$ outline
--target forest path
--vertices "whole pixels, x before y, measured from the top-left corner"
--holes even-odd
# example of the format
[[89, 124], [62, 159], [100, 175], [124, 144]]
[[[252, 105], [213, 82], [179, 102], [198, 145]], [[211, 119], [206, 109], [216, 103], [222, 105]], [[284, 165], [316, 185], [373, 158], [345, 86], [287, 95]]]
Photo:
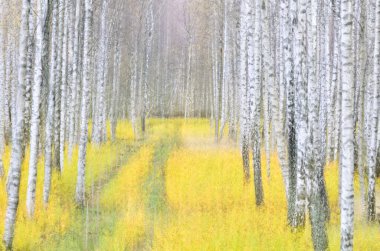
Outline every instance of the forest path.
[[133, 250], [152, 250], [156, 219], [160, 219], [161, 220], [167, 218], [169, 209], [169, 205], [167, 204], [165, 180], [165, 169], [170, 154], [174, 148], [178, 146], [179, 142], [178, 127], [174, 133], [163, 138], [158, 142], [153, 156], [152, 165], [147, 178], [143, 185], [143, 192], [146, 199], [145, 204], [148, 217], [148, 224], [144, 238], [139, 241], [137, 245], [134, 246]]
[[163, 219], [168, 215], [169, 209], [166, 199], [165, 172], [166, 164], [171, 152], [180, 143], [179, 131], [180, 125], [179, 123], [168, 126], [162, 124], [156, 125], [152, 125], [146, 136], [146, 140], [138, 153], [134, 155], [131, 159], [102, 190], [99, 197], [100, 203], [96, 204], [101, 207], [99, 211], [111, 219], [111, 223], [105, 228], [101, 227], [101, 231], [96, 235], [97, 239], [94, 243], [88, 250], [151, 250], [157, 221]]
[[127, 164], [133, 156], [137, 154], [143, 145], [145, 141], [136, 141], [134, 144], [127, 148], [125, 150], [119, 157], [117, 165], [111, 167], [108, 171], [105, 176], [94, 182], [91, 189], [88, 194], [88, 202], [85, 213], [85, 218], [82, 217], [83, 237], [84, 247], [80, 250], [95, 250], [98, 244], [100, 236], [104, 232], [112, 231], [113, 228], [116, 223], [118, 212], [114, 211], [103, 211], [100, 204], [102, 190], [117, 177], [119, 173]]
[[[71, 225], [66, 233], [62, 236], [57, 236], [47, 244], [47, 250], [52, 250], [53, 247], [55, 251], [63, 250], [94, 250], [98, 242], [101, 231], [109, 231], [115, 223], [116, 215], [108, 212], [106, 213], [102, 212], [100, 205], [100, 195], [103, 188], [113, 180], [113, 178], [117, 176], [119, 172], [139, 150], [145, 141], [138, 141], [131, 143], [126, 141], [122, 143], [123, 149], [118, 157], [115, 165], [109, 167], [103, 176], [96, 180], [92, 181], [91, 188], [86, 191], [87, 202], [85, 207], [77, 210]], [[39, 250], [44, 250], [44, 244]]]

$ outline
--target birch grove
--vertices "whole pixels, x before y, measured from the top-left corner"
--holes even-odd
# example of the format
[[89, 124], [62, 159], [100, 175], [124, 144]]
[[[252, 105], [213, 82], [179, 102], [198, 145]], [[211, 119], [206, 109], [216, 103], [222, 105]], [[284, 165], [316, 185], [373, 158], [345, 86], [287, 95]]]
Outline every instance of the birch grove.
[[[88, 159], [88, 151], [127, 141], [121, 133], [124, 120], [130, 124], [135, 144], [145, 145], [154, 129], [155, 119], [182, 118], [185, 125], [193, 118], [207, 119], [210, 134], [219, 150], [226, 146], [238, 148], [241, 174], [245, 189], [252, 189], [254, 206], [260, 209], [268, 207], [268, 191], [281, 188], [286, 202], [285, 224], [293, 234], [310, 227], [313, 250], [330, 250], [331, 215], [337, 213], [340, 218], [340, 251], [355, 250], [355, 229], [357, 225], [374, 226], [379, 220], [378, 184], [380, 168], [380, 0], [279, 0], [211, 0], [143, 0], [0, 0], [0, 141], [0, 178], [6, 185], [3, 240], [5, 249], [12, 250], [20, 207], [25, 207], [31, 225], [37, 215], [44, 214], [59, 194], [52, 192], [65, 181], [63, 176], [67, 171], [75, 182], [75, 191], [68, 195], [79, 209], [88, 211], [91, 200], [103, 184], [94, 180], [93, 166]], [[336, 181], [326, 179], [326, 172], [332, 169], [338, 173]], [[328, 190], [332, 185], [339, 195], [335, 202]], [[277, 168], [281, 176], [281, 184], [273, 183]], [[41, 188], [43, 209], [39, 208], [38, 190]], [[119, 175], [115, 170], [110, 169], [107, 175]], [[76, 167], [75, 171], [68, 169], [73, 163]], [[27, 182], [21, 185], [24, 175]], [[24, 194], [26, 200], [19, 203]], [[124, 156], [114, 158], [121, 161]]]

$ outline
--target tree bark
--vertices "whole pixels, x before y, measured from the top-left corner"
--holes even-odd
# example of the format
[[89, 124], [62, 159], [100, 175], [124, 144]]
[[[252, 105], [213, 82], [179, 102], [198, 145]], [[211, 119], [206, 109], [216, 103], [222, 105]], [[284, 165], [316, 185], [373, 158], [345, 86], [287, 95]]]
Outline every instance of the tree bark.
[[342, 56], [341, 60], [342, 70], [342, 129], [341, 140], [342, 144], [341, 151], [342, 155], [341, 163], [342, 167], [341, 192], [341, 250], [348, 251], [353, 250], [354, 205], [354, 186], [353, 182], [354, 174], [354, 121], [353, 117], [354, 95], [354, 82], [353, 75], [354, 71], [352, 47], [352, 34], [353, 12], [353, 0], [342, 0], [341, 5], [341, 25], [342, 29], [341, 42], [341, 50]]
[[26, 78], [27, 58], [27, 51], [29, 32], [29, 24], [30, 0], [22, 0], [22, 7], [20, 31], [19, 57], [18, 78], [16, 109], [15, 128], [12, 144], [11, 161], [11, 171], [8, 177], [8, 190], [7, 207], [5, 217], [5, 226], [3, 239], [6, 249], [12, 250], [12, 248], [17, 210], [19, 202], [19, 193], [21, 173], [21, 166], [23, 155], [22, 145], [23, 143], [24, 121], [25, 97]]
[[30, 147], [29, 170], [26, 205], [29, 217], [33, 217], [34, 212], [37, 171], [38, 152], [39, 148], [40, 126], [40, 112], [41, 92], [43, 81], [43, 70], [45, 67], [43, 64], [43, 49], [46, 48], [44, 44], [45, 42], [43, 35], [45, 31], [48, 27], [46, 27], [47, 23], [46, 20], [48, 16], [49, 4], [48, 0], [39, 0], [37, 3], [37, 14], [38, 20], [36, 30], [35, 61], [34, 59], [34, 79], [32, 91], [32, 109], [31, 118], [30, 141]]
[[78, 206], [83, 207], [85, 200], [85, 181], [86, 159], [86, 155], [88, 132], [88, 113], [90, 98], [90, 56], [90, 43], [91, 33], [92, 5], [92, 0], [85, 0], [85, 24], [84, 29], [83, 64], [83, 90], [82, 94], [81, 107], [82, 107], [80, 121], [81, 119], [80, 127], [81, 131], [80, 136], [79, 152], [78, 163], [78, 171], [76, 189], [75, 199]]

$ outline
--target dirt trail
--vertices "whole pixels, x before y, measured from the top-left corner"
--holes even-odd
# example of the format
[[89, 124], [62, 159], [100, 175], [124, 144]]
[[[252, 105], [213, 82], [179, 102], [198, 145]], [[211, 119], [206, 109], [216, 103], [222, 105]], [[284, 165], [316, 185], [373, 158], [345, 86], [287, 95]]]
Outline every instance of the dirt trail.
[[[132, 144], [125, 143], [122, 147], [126, 146], [118, 157], [116, 164], [110, 167], [102, 177], [94, 182], [92, 186], [86, 192], [87, 202], [85, 208], [77, 210], [71, 226], [63, 236], [58, 236], [53, 240], [54, 246], [54, 250], [58, 251], [61, 250], [95, 250], [101, 234], [105, 231], [110, 231], [113, 227], [117, 218], [115, 216], [116, 212], [111, 214], [108, 212], [102, 212], [100, 205], [100, 195], [103, 188], [116, 176], [117, 176], [122, 167], [126, 165], [131, 157], [140, 149], [143, 144], [143, 140]], [[40, 250], [44, 250], [42, 246]]]
[[156, 220], [161, 219], [168, 215], [169, 208], [166, 197], [165, 174], [165, 170], [167, 162], [173, 149], [178, 146], [180, 141], [179, 139], [178, 128], [175, 133], [166, 137], [165, 136], [157, 143], [152, 162], [152, 167], [146, 180], [143, 185], [143, 188], [146, 200], [146, 210], [149, 218], [148, 222], [147, 231], [144, 238], [139, 241], [132, 250], [151, 250], [153, 246], [154, 233], [155, 229], [154, 228]]

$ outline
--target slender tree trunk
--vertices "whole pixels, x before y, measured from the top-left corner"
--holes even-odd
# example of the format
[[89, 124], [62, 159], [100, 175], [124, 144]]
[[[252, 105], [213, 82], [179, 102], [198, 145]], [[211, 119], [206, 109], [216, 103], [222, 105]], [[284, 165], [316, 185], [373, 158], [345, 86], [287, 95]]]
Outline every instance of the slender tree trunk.
[[45, 149], [44, 178], [43, 199], [45, 204], [47, 204], [49, 200], [50, 190], [51, 185], [52, 165], [52, 149], [53, 133], [54, 115], [55, 105], [54, 94], [56, 86], [56, 78], [57, 56], [57, 26], [58, 22], [57, 18], [58, 10], [58, 3], [53, 1], [52, 18], [51, 48], [50, 59], [49, 89], [48, 98], [48, 103], [46, 119], [45, 134]]
[[[4, 28], [3, 30], [4, 21], [0, 21], [0, 76], [0, 91], [0, 105], [0, 178], [4, 176], [4, 171], [3, 156], [5, 148], [5, 126], [6, 120], [5, 118], [7, 106], [5, 106], [6, 96], [6, 87], [5, 68], [5, 64], [4, 49], [3, 44], [5, 43], [4, 34]], [[4, 11], [4, 5], [1, 1], [0, 4], [0, 16], [2, 16]]]
[[75, 199], [78, 206], [83, 207], [85, 200], [85, 181], [86, 159], [86, 155], [88, 132], [88, 113], [90, 98], [90, 45], [91, 31], [92, 7], [92, 0], [85, 0], [85, 25], [84, 29], [83, 64], [83, 88], [81, 106], [82, 107], [80, 120], [81, 120], [80, 128], [81, 128], [79, 149], [78, 166], [78, 171], [76, 189]]
[[135, 48], [135, 52], [131, 60], [132, 63], [131, 67], [132, 71], [131, 73], [130, 98], [130, 114], [132, 127], [134, 134], [135, 138], [138, 138], [138, 130], [136, 120], [137, 116], [136, 112], [137, 106], [136, 102], [137, 92], [137, 55], [138, 51], [137, 47], [137, 43], [136, 42]]
[[306, 26], [307, 8], [308, 0], [300, 0], [298, 3], [298, 25], [295, 36], [295, 80], [297, 88], [296, 107], [296, 114], [297, 118], [296, 125], [298, 129], [297, 134], [297, 143], [296, 152], [297, 156], [296, 163], [296, 170], [297, 180], [296, 185], [295, 214], [291, 226], [297, 227], [298, 226], [304, 226], [305, 222], [306, 191], [305, 188], [305, 174], [307, 154], [306, 150], [308, 138], [307, 129], [307, 90], [308, 86], [307, 77], [307, 69], [306, 38], [307, 30]]
[[380, 0], [376, 0], [376, 18], [375, 33], [374, 56], [374, 64], [372, 85], [373, 91], [373, 102], [371, 112], [371, 130], [369, 150], [368, 163], [368, 221], [372, 222], [375, 221], [376, 217], [375, 184], [376, 180], [376, 154], [378, 141], [377, 137], [378, 131], [378, 108], [380, 99], [379, 95], [380, 77]]
[[101, 25], [101, 33], [100, 44], [98, 54], [96, 86], [96, 90], [95, 113], [93, 116], [93, 135], [92, 140], [95, 144], [99, 144], [103, 142], [103, 138], [104, 124], [103, 125], [104, 119], [102, 118], [106, 115], [104, 113], [105, 101], [105, 84], [107, 68], [107, 63], [106, 65], [107, 57], [106, 58], [107, 50], [107, 45], [108, 41], [107, 36], [107, 16], [108, 0], [102, 0]]
[[141, 122], [142, 132], [145, 133], [146, 127], [146, 121], [148, 109], [148, 85], [149, 77], [150, 65], [152, 46], [153, 28], [154, 24], [153, 13], [153, 2], [154, 1], [150, 0], [148, 2], [148, 8], [146, 12], [146, 33], [147, 37], [145, 57], [145, 63], [143, 75], [143, 102], [142, 107]]
[[[273, 97], [273, 102], [272, 104], [273, 108], [274, 125], [275, 136], [276, 134], [277, 151], [281, 168], [284, 183], [285, 187], [286, 196], [289, 203], [289, 168], [287, 156], [286, 140], [285, 139], [283, 109], [283, 64], [279, 63], [278, 67], [278, 78], [273, 81], [273, 85], [272, 90], [271, 97]], [[286, 14], [286, 8], [282, 6], [281, 15], [281, 22], [284, 22]], [[282, 61], [282, 53], [280, 53], [282, 48], [278, 46], [279, 51], [280, 52], [276, 53], [278, 63]], [[282, 37], [279, 36], [278, 40], [282, 40]], [[281, 30], [282, 25], [277, 29]], [[281, 44], [280, 41], [277, 43]]]
[[323, 147], [321, 143], [321, 134], [325, 134], [320, 125], [322, 118], [320, 112], [322, 108], [321, 103], [323, 99], [321, 97], [323, 89], [320, 84], [320, 67], [317, 63], [319, 59], [320, 52], [318, 42], [321, 36], [318, 32], [318, 17], [317, 13], [319, 8], [317, 1], [309, 1], [310, 8], [307, 14], [308, 20], [308, 37], [307, 41], [308, 45], [308, 96], [307, 100], [308, 104], [308, 134], [306, 144], [307, 154], [305, 159], [305, 163], [307, 176], [307, 191], [309, 198], [309, 213], [312, 231], [313, 246], [315, 250], [327, 250], [328, 244], [325, 223], [325, 214], [323, 207], [322, 191], [324, 187], [323, 172], [324, 164], [323, 162], [324, 158]]
[[28, 144], [28, 140], [30, 135], [30, 130], [31, 108], [31, 103], [33, 72], [33, 63], [35, 40], [34, 34], [35, 30], [34, 23], [34, 14], [31, 10], [29, 13], [29, 31], [27, 49], [27, 53], [26, 58], [27, 56], [26, 77], [25, 93], [24, 126], [23, 149], [23, 155], [25, 155], [25, 151]]
[[[264, 201], [264, 197], [262, 181], [261, 162], [261, 134], [260, 129], [261, 107], [261, 91], [262, 87], [261, 76], [261, 54], [261, 17], [262, 1], [256, 1], [254, 11], [255, 11], [254, 20], [254, 34], [251, 34], [254, 36], [253, 49], [253, 63], [252, 72], [250, 72], [250, 67], [248, 64], [248, 68], [249, 84], [251, 85], [250, 90], [251, 94], [249, 95], [254, 99], [250, 101], [252, 103], [251, 110], [251, 117], [253, 125], [252, 127], [253, 161], [254, 181], [255, 191], [256, 205], [261, 205]], [[247, 45], [249, 50], [250, 44]], [[250, 39], [248, 37], [248, 43], [249, 43]], [[252, 77], [250, 73], [254, 74]], [[251, 56], [248, 52], [249, 57]], [[248, 62], [250, 62], [249, 58]]]
[[342, 66], [342, 132], [341, 136], [342, 144], [342, 157], [341, 162], [342, 168], [341, 191], [341, 250], [348, 251], [353, 250], [354, 205], [354, 186], [353, 182], [354, 174], [354, 127], [353, 115], [354, 87], [353, 74], [354, 70], [352, 48], [352, 35], [353, 13], [353, 0], [342, 0], [341, 7], [342, 26], [341, 45], [341, 50], [342, 56], [341, 60]]
[[230, 46], [230, 42], [229, 21], [229, 13], [230, 5], [229, 0], [224, 0], [224, 22], [223, 27], [224, 25], [223, 36], [223, 64], [222, 81], [221, 98], [222, 102], [221, 103], [222, 107], [221, 112], [221, 125], [219, 135], [219, 140], [222, 140], [224, 128], [227, 122], [228, 116], [228, 100], [229, 96], [228, 89], [231, 77]]
[[29, 217], [33, 217], [34, 211], [37, 171], [38, 151], [39, 139], [40, 135], [39, 131], [40, 123], [40, 99], [43, 80], [43, 69], [45, 69], [43, 63], [43, 49], [47, 47], [44, 45], [45, 41], [43, 35], [46, 29], [49, 5], [48, 0], [37, 0], [37, 13], [38, 21], [37, 19], [36, 40], [35, 50], [34, 71], [34, 79], [32, 91], [32, 105], [30, 137], [30, 147], [29, 170], [26, 205]]
[[284, 78], [285, 82], [280, 84], [287, 88], [287, 108], [286, 113], [287, 117], [286, 122], [288, 142], [287, 140], [288, 148], [288, 162], [289, 172], [288, 195], [288, 221], [291, 226], [294, 224], [297, 185], [296, 154], [296, 136], [294, 102], [295, 95], [293, 73], [292, 47], [293, 39], [292, 33], [293, 17], [293, 11], [295, 3], [284, 0], [281, 2], [283, 25], [282, 37], [284, 72]]
[[62, 94], [61, 89], [65, 86], [63, 82], [64, 78], [63, 76], [64, 70], [64, 53], [65, 53], [63, 49], [64, 45], [64, 32], [65, 26], [64, 19], [66, 10], [65, 7], [65, 2], [68, 0], [59, 0], [58, 7], [58, 29], [57, 52], [57, 58], [56, 79], [56, 83], [54, 95], [55, 102], [54, 111], [54, 139], [53, 164], [57, 171], [61, 172], [60, 163], [61, 163], [60, 156], [60, 139], [61, 117], [61, 103], [65, 101], [61, 95]]
[[60, 116], [59, 139], [59, 164], [58, 168], [61, 173], [64, 168], [64, 158], [65, 140], [66, 118], [66, 106], [68, 87], [67, 83], [68, 75], [68, 44], [69, 20], [70, 6], [68, 0], [64, 0], [64, 7], [65, 10], [64, 15], [63, 39], [62, 52], [62, 80], [60, 90], [61, 101], [60, 106]]
[[262, 79], [263, 87], [263, 92], [264, 126], [264, 136], [265, 146], [266, 168], [266, 172], [268, 179], [270, 176], [270, 121], [269, 112], [270, 108], [269, 97], [270, 93], [270, 88], [273, 84], [273, 61], [271, 57], [270, 38], [269, 13], [270, 15], [269, 5], [269, 1], [262, 1], [263, 21], [263, 26], [262, 30], [263, 38], [262, 36], [263, 64], [264, 68], [263, 69], [263, 81]]
[[120, 65], [121, 57], [120, 46], [119, 35], [117, 35], [115, 47], [114, 63], [113, 76], [112, 98], [111, 104], [112, 102], [111, 111], [112, 111], [111, 116], [111, 140], [115, 140], [116, 135], [117, 119], [117, 98], [119, 90], [120, 72]]
[[71, 161], [75, 140], [75, 126], [76, 102], [79, 91], [80, 75], [79, 71], [80, 69], [79, 65], [80, 49], [80, 43], [79, 39], [80, 33], [81, 9], [81, 1], [77, 0], [76, 2], [75, 15], [74, 38], [74, 42], [73, 47], [74, 45], [73, 58], [73, 66], [71, 92], [71, 100], [69, 118], [69, 126], [68, 131], [69, 129], [68, 152], [68, 157]]
[[8, 190], [7, 207], [5, 217], [5, 226], [3, 239], [6, 249], [11, 250], [13, 241], [16, 217], [19, 200], [19, 194], [21, 171], [21, 166], [23, 155], [22, 146], [23, 142], [24, 122], [25, 96], [26, 76], [27, 56], [27, 47], [29, 27], [29, 21], [28, 21], [30, 9], [30, 0], [22, 0], [22, 9], [20, 31], [19, 57], [18, 80], [16, 112], [14, 137], [12, 143], [11, 164], [11, 172], [8, 181]]
[[249, 114], [248, 109], [247, 84], [247, 76], [246, 53], [247, 25], [249, 12], [249, 8], [250, 2], [247, 0], [240, 0], [240, 18], [239, 37], [239, 43], [237, 43], [239, 51], [238, 64], [239, 64], [240, 102], [240, 132], [241, 150], [243, 162], [243, 168], [246, 182], [250, 179], [249, 155], [249, 148], [248, 125], [248, 118]]

